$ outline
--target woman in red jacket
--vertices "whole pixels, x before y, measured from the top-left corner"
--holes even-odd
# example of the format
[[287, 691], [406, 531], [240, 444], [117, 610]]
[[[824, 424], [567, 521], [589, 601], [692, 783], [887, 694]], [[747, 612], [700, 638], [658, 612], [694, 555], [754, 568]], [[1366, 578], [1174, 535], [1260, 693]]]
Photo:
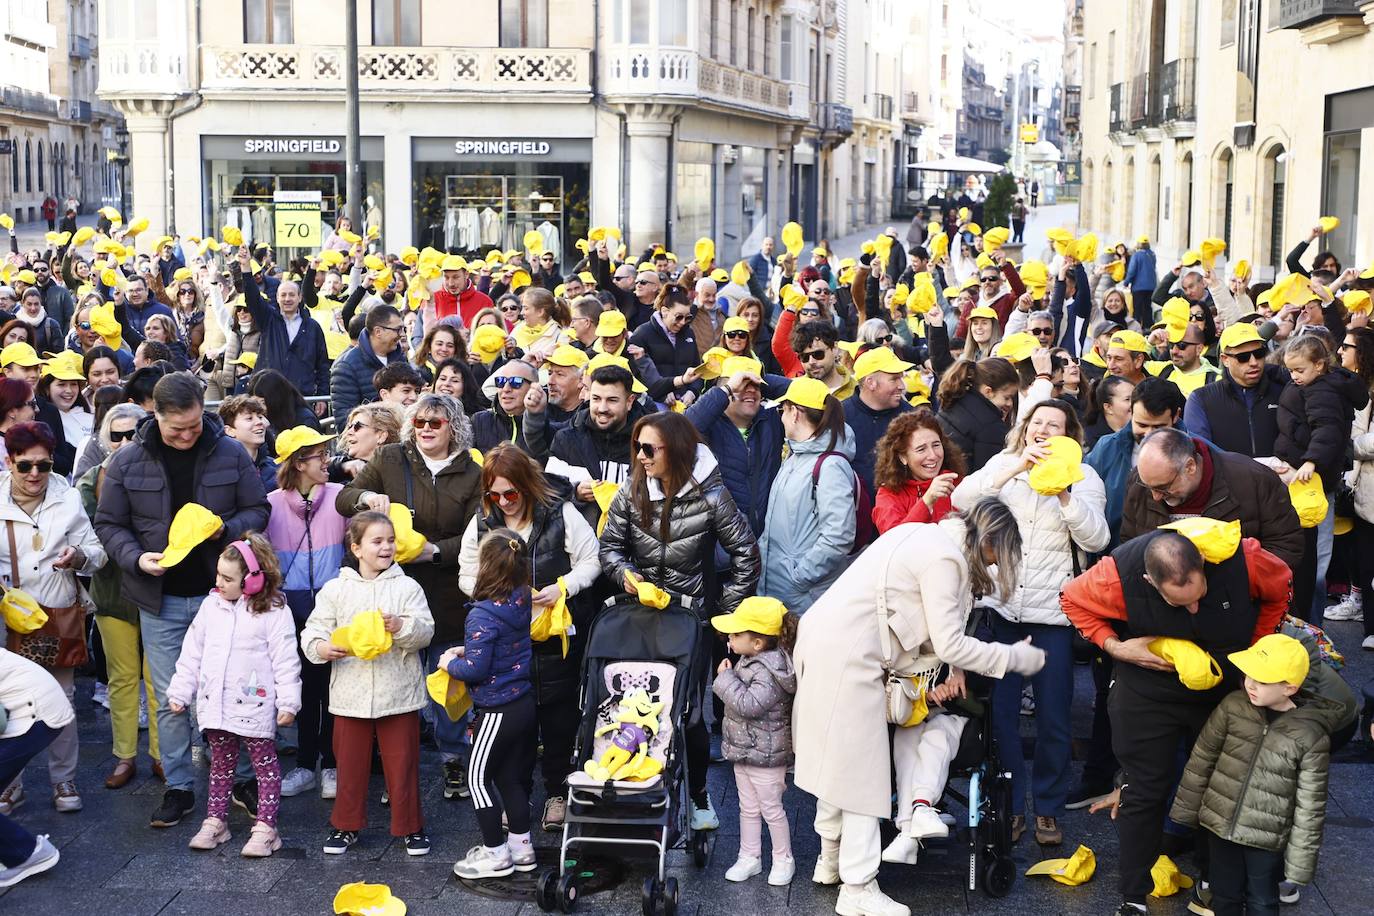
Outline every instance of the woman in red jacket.
[[959, 448], [949, 440], [933, 413], [927, 407], [895, 417], [878, 445], [875, 470], [877, 490], [873, 512], [874, 522], [880, 534], [900, 524], [909, 522], [930, 523], [938, 522], [952, 511], [950, 495], [966, 473], [965, 459]]

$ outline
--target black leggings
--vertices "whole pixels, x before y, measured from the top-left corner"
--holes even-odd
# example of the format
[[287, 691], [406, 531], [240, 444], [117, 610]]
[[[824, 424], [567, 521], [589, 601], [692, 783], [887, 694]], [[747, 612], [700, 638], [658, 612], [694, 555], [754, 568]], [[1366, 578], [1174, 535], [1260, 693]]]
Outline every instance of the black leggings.
[[474, 721], [472, 749], [468, 767], [468, 779], [473, 803], [485, 846], [495, 847], [505, 843], [500, 814], [504, 808], [511, 834], [527, 834], [530, 830], [529, 794], [526, 788], [531, 778], [536, 754], [537, 717], [535, 700], [532, 690], [518, 699], [501, 706], [479, 708]]
[[301, 708], [297, 718], [297, 748], [296, 766], [313, 772], [318, 762], [324, 770], [336, 768], [333, 744], [333, 717], [329, 710], [329, 690], [331, 665], [316, 665], [306, 659], [300, 647], [299, 635], [304, 622], [297, 620], [297, 649], [301, 664]]

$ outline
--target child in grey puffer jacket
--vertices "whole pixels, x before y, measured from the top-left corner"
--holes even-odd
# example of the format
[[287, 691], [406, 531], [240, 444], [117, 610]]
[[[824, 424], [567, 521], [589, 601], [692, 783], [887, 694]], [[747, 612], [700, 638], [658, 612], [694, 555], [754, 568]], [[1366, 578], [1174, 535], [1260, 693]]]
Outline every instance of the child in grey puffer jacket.
[[795, 868], [790, 848], [789, 827], [781, 799], [786, 787], [786, 768], [792, 762], [791, 713], [797, 678], [789, 653], [796, 639], [797, 619], [777, 599], [764, 597], [744, 598], [734, 613], [712, 618], [714, 628], [729, 635], [729, 650], [741, 657], [733, 667], [727, 657], [718, 668], [713, 689], [724, 705], [722, 752], [725, 758], [733, 762], [739, 799], [740, 825], [740, 847], [738, 860], [726, 873], [727, 880], [742, 881], [761, 873], [762, 822], [767, 821], [773, 848], [773, 859], [768, 882], [778, 887], [791, 882]]

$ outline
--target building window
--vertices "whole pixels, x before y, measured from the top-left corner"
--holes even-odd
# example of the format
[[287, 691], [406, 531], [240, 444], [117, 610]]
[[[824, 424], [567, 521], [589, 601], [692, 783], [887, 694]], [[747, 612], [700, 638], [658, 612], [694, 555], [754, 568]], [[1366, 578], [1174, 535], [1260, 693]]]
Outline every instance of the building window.
[[682, 47], [687, 45], [687, 21], [688, 15], [687, 0], [665, 0], [660, 4], [659, 15], [660, 34], [659, 43], [666, 46]]
[[781, 19], [780, 32], [780, 78], [786, 81], [793, 80], [794, 54], [794, 19], [792, 15], [783, 15]]
[[1107, 72], [1107, 77], [1106, 81], [1109, 85], [1116, 83], [1116, 33], [1114, 30], [1109, 32], [1108, 37], [1106, 66]]
[[1220, 47], [1225, 48], [1234, 44], [1236, 39], [1237, 21], [1237, 0], [1221, 0], [1219, 5], [1220, 13], [1220, 25], [1219, 29]]
[[372, 44], [380, 46], [417, 46], [421, 45], [421, 0], [372, 0]]
[[[650, 0], [631, 0], [630, 11], [630, 43], [636, 45], [647, 45], [649, 41], [649, 27], [651, 14]], [[514, 0], [504, 0], [509, 4]]]
[[719, 26], [719, 0], [710, 0], [709, 19], [709, 57], [714, 60], [718, 58]]
[[[548, 47], [548, 0], [500, 0], [499, 46], [508, 48], [529, 47]], [[648, 20], [647, 10], [642, 10], [643, 3], [637, 2], [631, 5], [632, 40], [641, 27], [647, 39]], [[643, 20], [642, 26], [637, 22], [639, 18]]]
[[269, 44], [273, 43], [288, 44], [293, 42], [291, 0], [244, 0], [244, 39], [247, 44]]
[[730, 47], [729, 62], [730, 66], [738, 66], [738, 47], [739, 43], [738, 20], [738, 4], [735, 0], [731, 0], [729, 16], [729, 41]]
[[1272, 266], [1277, 276], [1283, 263], [1283, 228], [1286, 199], [1286, 154], [1283, 146], [1275, 146], [1266, 158], [1265, 165], [1268, 173], [1270, 192], [1270, 230], [1268, 236], [1268, 256], [1264, 262]]
[[44, 172], [44, 143], [40, 140], [38, 144], [37, 169], [37, 190], [42, 193], [45, 189], [44, 184], [45, 179]]
[[752, 72], [755, 68], [756, 11], [751, 6], [746, 12], [746, 69]]
[[773, 28], [771, 15], [765, 15], [763, 21], [763, 74], [771, 77], [773, 69], [772, 56]]
[[1333, 251], [1342, 264], [1355, 264], [1354, 242], [1357, 224], [1360, 189], [1359, 177], [1361, 152], [1361, 134], [1359, 130], [1328, 133], [1325, 137], [1323, 171], [1323, 213], [1338, 217], [1342, 221], [1337, 229], [1322, 237], [1325, 250]]
[[17, 142], [11, 146], [11, 163], [12, 191], [16, 193], [19, 191], [19, 155]]

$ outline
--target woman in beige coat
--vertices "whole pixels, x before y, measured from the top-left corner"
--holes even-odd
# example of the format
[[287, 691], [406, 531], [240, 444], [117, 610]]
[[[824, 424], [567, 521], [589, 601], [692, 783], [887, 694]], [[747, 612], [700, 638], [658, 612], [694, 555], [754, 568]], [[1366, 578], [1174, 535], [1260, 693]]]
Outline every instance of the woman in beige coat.
[[891, 753], [886, 718], [883, 653], [877, 597], [878, 583], [884, 579], [894, 669], [906, 672], [934, 661], [999, 679], [1007, 670], [1032, 675], [1044, 665], [1044, 652], [1028, 643], [989, 644], [965, 635], [965, 624], [975, 595], [1009, 594], [1016, 580], [1022, 547], [1016, 519], [997, 497], [982, 499], [965, 514], [934, 525], [906, 524], [897, 526], [872, 543], [803, 617], [794, 656], [798, 680], [793, 721], [796, 785], [818, 797], [815, 827], [823, 842], [812, 880], [825, 884], [843, 883], [836, 912], [877, 916], [907, 916], [909, 909], [884, 895], [875, 880], [880, 861], [879, 821], [892, 815]]

